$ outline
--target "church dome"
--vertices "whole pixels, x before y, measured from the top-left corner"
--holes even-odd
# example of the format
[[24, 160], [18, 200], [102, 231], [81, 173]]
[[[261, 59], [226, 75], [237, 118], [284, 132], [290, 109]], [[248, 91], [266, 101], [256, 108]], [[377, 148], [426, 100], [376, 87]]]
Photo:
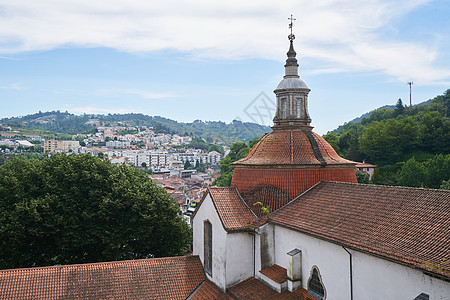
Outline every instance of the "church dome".
[[255, 202], [260, 202], [272, 211], [278, 209], [322, 180], [357, 183], [354, 167], [356, 163], [340, 157], [326, 140], [312, 131], [311, 120], [308, 110], [308, 95], [310, 90], [298, 74], [298, 65], [293, 44], [294, 37], [291, 33], [289, 37], [290, 45], [285, 66], [285, 76], [274, 92], [277, 98], [277, 108], [274, 119], [273, 131], [267, 134], [254, 146], [246, 157], [233, 163], [234, 169], [231, 185], [237, 188], [240, 194], [249, 207], [254, 207]]
[[278, 85], [275, 91], [286, 89], [309, 89], [305, 83], [304, 81], [299, 78], [289, 77], [285, 78], [278, 84]]
[[287, 168], [306, 168], [333, 166], [346, 166], [349, 164], [354, 164], [353, 162], [340, 157], [326, 140], [319, 135], [311, 131], [310, 127], [303, 127], [305, 128], [286, 130], [276, 130], [265, 135], [252, 149], [246, 157], [234, 163], [233, 166], [275, 166]]

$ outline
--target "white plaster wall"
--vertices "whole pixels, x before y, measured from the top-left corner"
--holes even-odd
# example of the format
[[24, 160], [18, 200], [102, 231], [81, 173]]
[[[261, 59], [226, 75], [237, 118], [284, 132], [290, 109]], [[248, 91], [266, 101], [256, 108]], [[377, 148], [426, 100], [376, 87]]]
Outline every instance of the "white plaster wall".
[[312, 267], [317, 265], [326, 291], [326, 299], [338, 300], [341, 299], [346, 300], [350, 299], [350, 287], [349, 256], [342, 247], [320, 240], [298, 232], [275, 225], [274, 234], [275, 232], [275, 244], [274, 248], [275, 254], [275, 263], [285, 268], [288, 268], [289, 258], [287, 254], [292, 249], [297, 248], [302, 251], [302, 287], [307, 289], [307, 283]]
[[352, 250], [353, 258], [354, 299], [413, 299], [423, 292], [430, 296], [430, 300], [439, 300], [450, 299], [450, 283], [427, 275], [418, 270], [366, 254]]
[[[412, 300], [421, 293], [429, 294], [431, 300], [439, 300], [450, 299], [450, 283], [427, 275], [420, 271], [361, 252], [350, 250], [353, 257], [353, 291], [355, 300], [362, 299], [401, 299]], [[302, 250], [302, 287], [307, 289], [307, 282], [311, 269], [315, 264], [319, 269], [326, 292], [326, 299], [350, 299], [350, 285], [349, 254], [340, 246], [288, 229], [275, 225], [275, 263], [286, 268], [288, 264], [288, 257], [286, 253], [295, 248]]]
[[227, 233], [224, 229], [213, 204], [209, 194], [208, 193], [193, 219], [193, 255], [199, 255], [202, 264], [204, 264], [204, 250], [203, 246], [204, 236], [203, 238], [204, 230], [204, 221], [208, 219], [212, 226], [212, 248], [213, 246], [212, 255], [212, 276], [206, 273], [209, 279], [215, 283], [220, 288], [225, 292], [226, 286], [226, 245]]
[[226, 265], [226, 276], [227, 288], [249, 277], [253, 276], [253, 236], [246, 232], [236, 232], [234, 233], [229, 233], [227, 236]]

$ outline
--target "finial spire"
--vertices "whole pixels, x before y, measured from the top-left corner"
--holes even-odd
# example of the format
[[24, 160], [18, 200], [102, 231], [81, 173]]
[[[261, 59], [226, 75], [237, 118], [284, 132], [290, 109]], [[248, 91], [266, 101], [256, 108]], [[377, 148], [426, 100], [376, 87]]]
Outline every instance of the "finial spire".
[[289, 36], [288, 37], [289, 40], [292, 41], [295, 39], [295, 35], [293, 33], [293, 21], [297, 20], [295, 18], [294, 19], [292, 14], [291, 13], [291, 17], [287, 19], [290, 20], [289, 28], [290, 30], [291, 31]]
[[296, 57], [296, 53], [294, 49], [293, 42], [295, 38], [295, 36], [293, 33], [293, 23], [296, 19], [294, 18], [292, 14], [291, 14], [290, 18], [287, 19], [290, 20], [289, 26], [290, 32], [290, 33], [288, 37], [290, 44], [289, 50], [287, 53], [287, 57], [285, 68], [285, 76], [289, 77], [291, 76], [299, 78], [298, 77], [298, 65]]
[[290, 33], [288, 37], [290, 44], [287, 54], [287, 58], [285, 66], [285, 74], [282, 80], [274, 91], [277, 97], [277, 111], [274, 118], [274, 130], [294, 129], [303, 128], [310, 128], [311, 119], [309, 116], [307, 105], [308, 94], [310, 90], [304, 82], [300, 78], [298, 74], [298, 62], [296, 58], [296, 54], [293, 43], [295, 37], [293, 33], [293, 23], [296, 19], [291, 15], [289, 19], [290, 21], [289, 25]]

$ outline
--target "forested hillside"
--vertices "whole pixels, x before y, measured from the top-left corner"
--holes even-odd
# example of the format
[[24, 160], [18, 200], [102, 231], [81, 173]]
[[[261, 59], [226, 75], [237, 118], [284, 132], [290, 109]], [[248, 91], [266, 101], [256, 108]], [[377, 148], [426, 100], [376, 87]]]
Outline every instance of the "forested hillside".
[[330, 143], [341, 156], [354, 161], [365, 161], [379, 166], [374, 175], [373, 182], [379, 184], [386, 184], [438, 188], [450, 178], [450, 88], [444, 94], [434, 98], [429, 105], [404, 106], [400, 98], [394, 109], [381, 109], [374, 111], [367, 117], [362, 118], [360, 122], [344, 124], [339, 130], [327, 134], [323, 137]]

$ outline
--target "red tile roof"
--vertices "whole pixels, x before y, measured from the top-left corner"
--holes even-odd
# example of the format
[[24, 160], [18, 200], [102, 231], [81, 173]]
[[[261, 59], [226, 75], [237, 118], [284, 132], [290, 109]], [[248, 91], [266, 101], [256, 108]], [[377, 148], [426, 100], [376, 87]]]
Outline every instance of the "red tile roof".
[[196, 292], [192, 295], [191, 300], [213, 299], [224, 300], [233, 299], [230, 295], [226, 294], [225, 294], [213, 283], [207, 279], [204, 282]]
[[186, 299], [206, 278], [198, 256], [185, 256], [181, 257], [158, 258], [139, 260], [98, 263], [32, 268], [4, 270], [0, 270], [0, 299]]
[[[212, 187], [207, 189], [211, 196], [213, 203], [220, 218], [224, 228], [226, 231], [247, 230], [251, 229], [250, 225], [256, 220], [256, 216], [252, 212], [246, 205], [237, 192], [236, 188], [230, 187]], [[202, 204], [200, 203], [197, 209]]]
[[303, 195], [271, 215], [269, 222], [277, 224], [336, 243], [402, 263], [439, 275], [450, 278], [450, 191], [426, 189], [369, 185], [329, 182], [321, 182]]
[[275, 186], [266, 185], [262, 185], [258, 187], [250, 190], [243, 189], [241, 196], [244, 200], [250, 209], [259, 217], [264, 215], [261, 208], [261, 205], [255, 203], [259, 202], [271, 212], [285, 205], [294, 198], [282, 189]]
[[278, 293], [267, 286], [254, 277], [251, 277], [233, 286], [228, 289], [228, 293], [237, 299], [252, 299], [256, 300], [261, 299], [261, 300], [272, 299], [283, 299], [314, 300], [318, 300], [310, 295], [308, 293], [305, 289], [299, 289], [291, 293], [291, 292], [286, 291], [282, 293]]
[[277, 283], [283, 283], [287, 278], [287, 270], [284, 268], [276, 264], [273, 265], [260, 271], [258, 271], [262, 274], [271, 279]]
[[308, 127], [302, 127], [302, 129], [292, 130], [275, 130], [267, 134], [257, 143], [246, 157], [232, 164], [235, 165], [254, 165], [274, 165], [278, 166], [283, 165], [299, 166], [318, 165], [349, 165], [354, 166], [354, 162], [341, 158], [328, 143], [319, 135], [313, 132]]

